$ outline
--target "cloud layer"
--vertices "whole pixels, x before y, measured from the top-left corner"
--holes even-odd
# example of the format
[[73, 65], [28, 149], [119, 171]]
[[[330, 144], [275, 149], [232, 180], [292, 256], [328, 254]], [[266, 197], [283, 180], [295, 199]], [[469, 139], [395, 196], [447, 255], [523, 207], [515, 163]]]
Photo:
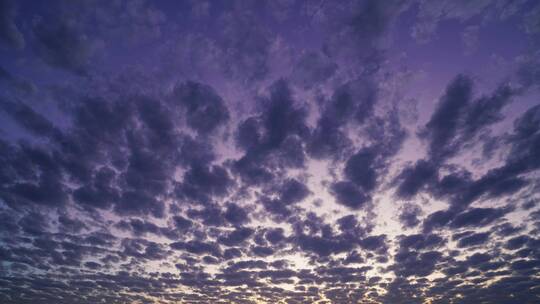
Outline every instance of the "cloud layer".
[[0, 21], [0, 303], [537, 303], [540, 299], [540, 179], [539, 33], [533, 20], [540, 8], [534, 1], [463, 2], [447, 1], [241, 1], [85, 2], [55, 1], [45, 4], [1, 0]]

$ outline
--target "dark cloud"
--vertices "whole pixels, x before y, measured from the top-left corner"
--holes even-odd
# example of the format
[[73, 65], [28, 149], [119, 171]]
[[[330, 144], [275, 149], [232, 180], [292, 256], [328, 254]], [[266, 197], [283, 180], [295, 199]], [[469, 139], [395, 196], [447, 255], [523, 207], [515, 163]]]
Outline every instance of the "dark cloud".
[[445, 93], [441, 98], [434, 113], [422, 132], [422, 135], [429, 140], [429, 154], [430, 158], [436, 161], [451, 157], [458, 153], [465, 143], [469, 142], [491, 125], [503, 119], [501, 111], [506, 105], [510, 103], [517, 92], [507, 85], [501, 85], [489, 96], [482, 96], [473, 100], [473, 83], [471, 79], [464, 75], [458, 75], [447, 87]]
[[265, 237], [271, 244], [275, 244], [280, 242], [284, 240], [285, 239], [284, 232], [282, 228], [277, 228], [266, 232]]
[[430, 158], [438, 159], [447, 157], [455, 152], [456, 147], [454, 147], [453, 139], [457, 136], [457, 133], [460, 126], [460, 120], [463, 116], [472, 99], [472, 89], [473, 85], [471, 79], [463, 75], [459, 75], [449, 84], [435, 111], [427, 124], [423, 135], [430, 140], [429, 149]]
[[254, 233], [253, 229], [249, 228], [238, 228], [223, 237], [222, 236], [219, 240], [220, 243], [230, 247], [232, 246], [236, 246], [243, 242], [247, 239]]
[[15, 22], [16, 12], [17, 14], [15, 3], [9, 0], [3, 0], [0, 4], [0, 11], [2, 12], [0, 15], [0, 40], [4, 44], [19, 49], [25, 47], [25, 40], [23, 35]]
[[25, 215], [19, 220], [18, 225], [22, 231], [30, 235], [38, 236], [43, 235], [47, 233], [47, 229], [49, 226], [47, 218], [43, 215], [36, 212], [32, 212]]
[[83, 222], [75, 218], [71, 218], [65, 215], [60, 215], [58, 218], [58, 222], [60, 223], [61, 227], [61, 231], [65, 231], [70, 232], [77, 233], [84, 229], [85, 229], [89, 228]]
[[[27, 167], [24, 165], [18, 167], [20, 163], [16, 162], [7, 164], [8, 172], [11, 171], [12, 177], [18, 178], [4, 182], [2, 192], [2, 197], [6, 203], [18, 205], [25, 204], [33, 204], [52, 207], [64, 205], [68, 199], [67, 191], [59, 166], [53, 155], [49, 152], [39, 148], [24, 145], [18, 150], [12, 151], [8, 148], [3, 152], [12, 153], [16, 151], [19, 155], [14, 160], [29, 162]], [[35, 170], [40, 170], [38, 176]], [[9, 154], [5, 156], [10, 158]]]
[[158, 226], [151, 222], [138, 219], [132, 219], [128, 222], [126, 221], [122, 221], [117, 224], [117, 228], [118, 227], [122, 229], [129, 230], [136, 236], [139, 237], [147, 234], [148, 233], [159, 235], [160, 233], [160, 229]]
[[159, 201], [153, 197], [146, 193], [141, 191], [125, 191], [122, 195], [119, 201], [114, 205], [114, 211], [121, 215], [151, 215], [155, 217], [163, 217], [165, 209], [163, 202]]
[[522, 58], [517, 72], [517, 76], [520, 81], [525, 87], [529, 87], [534, 85], [538, 85], [540, 82], [540, 62], [538, 59], [538, 52], [536, 54]]
[[325, 45], [325, 49], [334, 56], [342, 56], [354, 62], [361, 62], [367, 64], [362, 68], [371, 73], [377, 70], [382, 56], [381, 47], [381, 43], [397, 12], [399, 12], [401, 5], [399, 1], [392, 1], [385, 3], [381, 3], [377, 1], [363, 1], [357, 2], [353, 1], [339, 6], [327, 12], [330, 18], [330, 25], [333, 31], [329, 33]]
[[267, 257], [272, 255], [273, 253], [274, 255], [274, 251], [272, 248], [263, 246], [254, 246], [251, 251], [255, 256], [262, 257]]
[[201, 220], [204, 225], [213, 226], [220, 226], [224, 225], [225, 221], [222, 211], [219, 207], [214, 205], [210, 205], [205, 207], [204, 209], [188, 209], [187, 215], [189, 218]]
[[280, 199], [282, 203], [287, 205], [297, 203], [304, 199], [308, 196], [310, 192], [307, 186], [295, 179], [290, 179], [285, 181], [281, 187], [280, 192]]
[[160, 244], [142, 239], [131, 239], [127, 238], [122, 240], [123, 254], [128, 256], [141, 259], [154, 260], [160, 260], [166, 258], [168, 255], [167, 251], [163, 248], [164, 246]]
[[[269, 99], [264, 101], [264, 110], [260, 117], [247, 119], [240, 127], [238, 131], [238, 142], [241, 147], [252, 153], [263, 153], [277, 148], [291, 135], [305, 136], [308, 130], [304, 121], [307, 115], [306, 109], [296, 105], [289, 85], [285, 80], [279, 80], [270, 87], [270, 94]], [[246, 123], [251, 125], [256, 133], [245, 133], [248, 131]]]
[[306, 88], [310, 88], [331, 78], [337, 69], [337, 65], [331, 61], [329, 57], [324, 54], [316, 52], [307, 52], [301, 56], [295, 65], [292, 74], [292, 80]]
[[12, 215], [8, 213], [4, 212], [0, 214], [0, 218], [2, 219], [1, 224], [2, 230], [8, 233], [14, 234], [19, 232], [19, 227], [16, 222]]
[[454, 228], [471, 227], [479, 227], [487, 225], [500, 218], [504, 215], [511, 210], [506, 209], [484, 208], [473, 208], [457, 215], [450, 223], [450, 227]]
[[416, 226], [421, 222], [418, 218], [421, 212], [421, 210], [418, 206], [410, 204], [406, 205], [405, 205], [401, 212], [399, 216], [399, 219], [403, 226], [407, 228], [411, 228]]
[[307, 109], [295, 102], [288, 83], [284, 80], [277, 80], [270, 88], [270, 97], [263, 100], [263, 112], [259, 115], [253, 116], [241, 122], [236, 133], [236, 144], [245, 151], [245, 155], [234, 163], [234, 167], [245, 183], [252, 184], [258, 184], [268, 182], [272, 177], [271, 170], [265, 166], [282, 168], [303, 166], [305, 158], [301, 141], [309, 135], [309, 129], [306, 125]]
[[178, 103], [185, 111], [186, 115], [186, 121], [189, 126], [201, 134], [208, 134], [214, 131], [221, 125], [229, 120], [229, 112], [226, 105], [221, 97], [210, 86], [200, 83], [190, 81], [181, 84], [174, 89], [173, 96], [174, 102]]
[[489, 96], [484, 96], [474, 99], [473, 94], [473, 81], [465, 75], [458, 75], [447, 87], [428, 123], [420, 133], [421, 137], [428, 139], [428, 159], [417, 161], [415, 165], [405, 168], [397, 178], [399, 184], [397, 195], [402, 198], [409, 198], [415, 195], [426, 186], [435, 184], [435, 194], [444, 195], [460, 186], [459, 182], [469, 182], [460, 180], [468, 177], [453, 173], [446, 176], [437, 184], [439, 170], [442, 162], [449, 158], [453, 157], [469, 143], [481, 134], [489, 131], [488, 127], [504, 118], [501, 112], [504, 107], [511, 102], [517, 91], [506, 85], [501, 85]]
[[513, 250], [519, 249], [529, 242], [531, 239], [530, 237], [525, 235], [522, 235], [509, 239], [507, 242], [505, 247], [508, 249]]
[[536, 106], [529, 109], [519, 118], [514, 122], [514, 132], [510, 139], [511, 145], [511, 151], [504, 165], [490, 170], [484, 175], [478, 179], [469, 183], [462, 193], [459, 193], [454, 200], [456, 205], [466, 205], [483, 196], [495, 198], [514, 193], [522, 189], [528, 185], [528, 181], [520, 177], [519, 175], [535, 170], [540, 166], [540, 162], [537, 156], [539, 147], [540, 137], [538, 133], [538, 129], [533, 121], [537, 120], [540, 107]]
[[263, 205], [267, 211], [281, 217], [286, 217], [291, 214], [291, 206], [304, 200], [310, 193], [310, 192], [307, 186], [295, 179], [287, 179], [276, 189], [277, 195], [277, 199], [263, 198]]
[[337, 253], [350, 251], [355, 245], [349, 241], [351, 240], [336, 238], [325, 238], [316, 236], [300, 235], [297, 241], [298, 245], [301, 249], [305, 251], [312, 252], [322, 257]]
[[226, 75], [241, 79], [241, 81], [256, 81], [264, 79], [267, 75], [269, 71], [268, 61], [272, 40], [272, 33], [260, 24], [254, 15], [248, 13], [250, 10], [244, 10], [239, 7], [227, 14], [223, 14], [217, 24], [221, 34], [217, 41], [224, 50], [221, 65]]
[[17, 95], [21, 95], [30, 96], [37, 91], [37, 87], [36, 87], [35, 83], [23, 77], [18, 76], [13, 74], [9, 71], [1, 66], [0, 67], [0, 85], [4, 91], [4, 96], [9, 96], [10, 94]]
[[36, 50], [40, 57], [42, 59], [51, 66], [67, 70], [79, 74], [85, 74], [89, 63], [89, 58], [92, 53], [91, 45], [86, 36], [82, 33], [78, 31], [74, 24], [66, 20], [61, 19], [51, 20], [39, 20], [33, 27], [33, 33], [36, 39]]
[[506, 208], [471, 208], [461, 212], [457, 209], [450, 209], [437, 211], [429, 215], [423, 222], [423, 227], [425, 231], [430, 231], [434, 229], [439, 229], [447, 226], [452, 229], [467, 228], [480, 228], [491, 224], [500, 219], [505, 215], [514, 209], [510, 207]]
[[177, 215], [173, 217], [173, 221], [175, 226], [177, 229], [184, 230], [190, 228], [193, 224], [191, 221], [181, 216]]
[[479, 245], [483, 244], [488, 241], [490, 234], [489, 232], [485, 232], [483, 233], [477, 233], [461, 238], [458, 243], [458, 247], [462, 248], [463, 247], [467, 247]]
[[434, 248], [439, 247], [445, 243], [445, 240], [441, 237], [435, 234], [413, 234], [415, 235], [410, 235], [403, 237], [400, 241], [400, 248], [413, 249], [418, 250]]
[[359, 245], [364, 249], [371, 251], [382, 251], [382, 252], [386, 251], [386, 235], [381, 235], [377, 236], [373, 236], [367, 237], [361, 240], [360, 239]]
[[76, 203], [93, 208], [109, 208], [113, 202], [119, 200], [120, 196], [119, 192], [114, 186], [115, 173], [111, 168], [103, 167], [94, 175], [92, 183], [89, 185], [82, 186], [76, 189], [73, 193], [73, 198]]
[[232, 186], [232, 181], [227, 171], [223, 167], [216, 165], [209, 167], [196, 164], [190, 167], [184, 175], [182, 183], [177, 186], [175, 191], [178, 197], [188, 203], [192, 202], [205, 205], [212, 203], [214, 198], [222, 197], [228, 193], [230, 186]]
[[336, 197], [338, 202], [351, 208], [355, 209], [359, 208], [367, 202], [370, 202], [373, 194], [379, 183], [379, 175], [387, 171], [389, 165], [388, 161], [399, 151], [406, 134], [393, 110], [385, 118], [375, 117], [368, 127], [368, 136], [373, 138], [374, 144], [368, 147], [364, 147], [350, 157], [345, 163], [344, 172], [344, 177], [348, 180], [335, 183], [331, 186], [331, 191]]
[[466, 141], [472, 138], [484, 128], [497, 122], [502, 120], [504, 118], [501, 111], [505, 106], [511, 102], [511, 99], [517, 92], [507, 85], [501, 85], [493, 92], [491, 96], [483, 96], [479, 98], [470, 105], [463, 122], [463, 140]]
[[370, 201], [370, 197], [364, 193], [362, 189], [358, 187], [354, 184], [350, 182], [342, 181], [343, 182], [338, 182], [332, 185], [331, 190], [336, 198], [336, 202], [352, 209], [358, 209], [362, 207], [366, 202]]
[[442, 259], [442, 253], [435, 251], [429, 251], [421, 253], [414, 251], [401, 251], [395, 256], [396, 264], [392, 267], [397, 275], [401, 277], [418, 276], [425, 276], [429, 275], [435, 271], [437, 263]]
[[344, 129], [350, 121], [360, 124], [364, 123], [367, 117], [371, 115], [377, 99], [377, 89], [375, 84], [369, 79], [359, 79], [345, 84], [336, 88], [331, 98], [322, 107], [321, 114], [308, 147], [311, 155], [317, 158], [337, 157], [347, 150], [350, 144], [350, 140], [347, 135]]
[[[252, 1], [157, 3], [100, 0], [89, 3], [54, 1], [46, 4], [0, 1], [0, 42], [3, 46], [0, 71], [0, 264], [0, 303], [250, 303], [254, 301], [276, 303], [537, 303], [538, 289], [540, 211], [537, 206], [540, 162], [540, 106], [532, 104], [537, 95], [536, 32], [533, 20], [540, 5], [518, 2], [456, 4], [449, 1], [422, 2], [355, 0], [332, 3], [303, 1]], [[478, 37], [475, 52], [461, 56], [460, 34], [473, 28]], [[420, 46], [406, 38], [412, 30], [416, 39], [426, 33], [435, 39]], [[411, 112], [434, 108], [432, 112], [411, 116]], [[447, 77], [465, 70], [447, 83]], [[442, 89], [435, 104], [432, 96]]]
[[430, 231], [433, 229], [439, 228], [444, 226], [448, 224], [453, 218], [455, 216], [455, 212], [452, 210], [442, 210], [434, 212], [427, 216], [423, 223], [423, 227], [425, 231]]
[[181, 242], [175, 242], [170, 244], [170, 248], [177, 250], [184, 250], [190, 253], [198, 255], [203, 254], [209, 254], [215, 257], [221, 257], [221, 250], [218, 244], [212, 243], [207, 243], [199, 241], [195, 241]]
[[447, 198], [452, 196], [463, 191], [471, 184], [472, 180], [471, 173], [465, 170], [463, 171], [457, 171], [446, 175], [439, 179], [433, 187], [433, 191], [435, 196]]
[[437, 172], [437, 168], [431, 163], [424, 160], [420, 160], [413, 165], [404, 169], [396, 179], [400, 181], [400, 183], [397, 189], [397, 195], [402, 198], [409, 198], [415, 195], [424, 187], [436, 177]]
[[23, 103], [19, 102], [11, 102], [3, 99], [0, 103], [0, 107], [5, 111], [12, 117], [22, 126], [30, 132], [38, 136], [41, 136], [58, 139], [61, 138], [61, 133], [51, 122], [41, 115], [37, 113], [29, 106]]
[[249, 219], [248, 214], [245, 209], [233, 203], [229, 203], [231, 204], [228, 204], [227, 208], [224, 214], [225, 219], [229, 222], [234, 225], [238, 225], [246, 223]]
[[363, 149], [355, 154], [346, 162], [344, 172], [346, 177], [352, 182], [366, 191], [371, 191], [375, 187], [377, 180], [377, 176], [375, 171], [376, 167], [376, 151], [368, 149]]

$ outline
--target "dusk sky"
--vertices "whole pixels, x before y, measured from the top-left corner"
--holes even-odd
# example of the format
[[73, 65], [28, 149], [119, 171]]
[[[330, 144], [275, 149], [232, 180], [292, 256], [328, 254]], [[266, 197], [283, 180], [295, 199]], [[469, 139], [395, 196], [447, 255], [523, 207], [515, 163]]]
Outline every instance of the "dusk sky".
[[99, 0], [61, 1], [0, 1], [0, 303], [64, 304], [95, 303], [349, 304], [433, 304], [464, 303], [525, 304], [540, 303], [540, 1], [534, 0], [346, 0], [147, 1]]

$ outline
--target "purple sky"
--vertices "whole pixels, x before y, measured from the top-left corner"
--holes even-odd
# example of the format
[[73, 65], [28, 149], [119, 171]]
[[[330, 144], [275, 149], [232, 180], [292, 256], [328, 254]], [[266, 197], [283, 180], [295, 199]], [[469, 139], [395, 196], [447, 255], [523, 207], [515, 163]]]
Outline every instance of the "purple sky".
[[290, 0], [252, 1], [0, 1], [0, 303], [320, 303], [473, 303], [520, 304], [540, 301], [540, 2], [523, 0], [307, 1]]

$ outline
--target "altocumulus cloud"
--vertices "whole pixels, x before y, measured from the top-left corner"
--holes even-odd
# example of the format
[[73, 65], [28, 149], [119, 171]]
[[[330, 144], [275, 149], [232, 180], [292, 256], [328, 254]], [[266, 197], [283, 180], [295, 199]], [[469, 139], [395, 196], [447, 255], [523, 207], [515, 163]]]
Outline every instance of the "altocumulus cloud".
[[540, 303], [540, 87], [538, 15], [540, 4], [535, 1], [506, 1], [491, 2], [350, 0], [344, 1], [138, 1], [46, 2], [0, 0], [0, 303], [517, 303]]

